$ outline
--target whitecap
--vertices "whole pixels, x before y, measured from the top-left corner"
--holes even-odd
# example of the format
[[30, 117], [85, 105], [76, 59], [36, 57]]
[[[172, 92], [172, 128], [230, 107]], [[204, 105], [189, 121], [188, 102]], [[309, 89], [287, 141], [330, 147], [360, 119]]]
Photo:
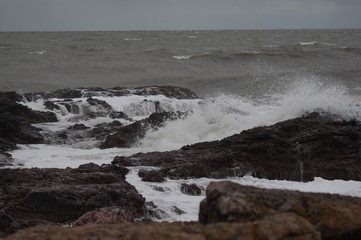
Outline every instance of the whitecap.
[[29, 52], [29, 54], [33, 54], [42, 55], [48, 51], [41, 50], [39, 51], [33, 51]]
[[124, 41], [140, 41], [143, 39], [139, 38], [123, 38]]
[[178, 56], [172, 56], [173, 59], [180, 60], [187, 60], [193, 57], [193, 55], [180, 55]]
[[316, 41], [312, 41], [314, 42], [299, 42], [298, 44], [302, 46], [310, 46], [315, 45], [319, 42]]

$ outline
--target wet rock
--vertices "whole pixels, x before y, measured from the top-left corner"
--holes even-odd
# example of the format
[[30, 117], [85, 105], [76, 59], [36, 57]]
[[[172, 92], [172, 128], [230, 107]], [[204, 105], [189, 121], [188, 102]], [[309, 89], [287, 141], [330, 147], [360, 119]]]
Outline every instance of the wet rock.
[[177, 214], [177, 215], [181, 215], [187, 213], [176, 206], [172, 206], [171, 209], [171, 211]]
[[0, 149], [5, 151], [12, 150], [16, 148], [16, 143], [26, 144], [37, 143], [43, 143], [43, 136], [38, 132], [42, 130], [31, 126], [32, 123], [53, 122], [57, 121], [56, 115], [51, 112], [46, 112], [34, 111], [23, 105], [16, 102], [22, 101], [23, 97], [13, 92], [0, 92]]
[[137, 192], [135, 188], [125, 181], [125, 174], [129, 171], [125, 168], [109, 165], [101, 167], [94, 164], [87, 164], [74, 169], [0, 169], [0, 211], [11, 219], [7, 227], [0, 229], [1, 234], [8, 234], [25, 227], [33, 226], [40, 223], [45, 222], [60, 224], [64, 224], [73, 222], [86, 213], [95, 209], [114, 206], [125, 211], [132, 213], [134, 217], [143, 217], [145, 210], [145, 199]]
[[88, 127], [87, 127], [83, 124], [76, 124], [67, 128], [69, 129], [67, 130], [85, 130], [90, 128]]
[[100, 147], [102, 149], [118, 147], [119, 148], [128, 148], [133, 146], [139, 139], [144, 137], [146, 133], [149, 129], [155, 129], [161, 127], [163, 123], [169, 120], [175, 120], [180, 117], [183, 113], [174, 113], [164, 112], [162, 113], [152, 113], [148, 118], [133, 123], [125, 126], [121, 128], [115, 133], [107, 136], [104, 142]]
[[14, 103], [23, 101], [23, 96], [13, 91], [9, 92], [0, 92], [0, 102], [3, 103]]
[[10, 166], [12, 165], [14, 160], [13, 159], [11, 155], [11, 154], [5, 152], [1, 150], [0, 151], [0, 167], [6, 166]]
[[85, 225], [80, 227], [68, 228], [57, 226], [49, 226], [45, 225], [20, 231], [20, 232], [11, 236], [7, 239], [11, 240], [24, 239], [34, 240], [39, 238], [52, 240], [53, 239], [61, 240], [94, 239], [155, 240], [171, 239], [184, 240], [224, 239], [235, 240], [242, 239], [257, 240], [261, 239], [268, 240], [304, 240], [321, 240], [320, 235], [307, 220], [294, 214], [281, 214], [272, 218], [267, 218], [255, 222], [247, 223], [220, 223], [204, 225], [194, 222], [156, 223], [114, 224], [116, 225]]
[[296, 181], [311, 181], [316, 177], [327, 179], [361, 180], [361, 155], [359, 154], [361, 145], [361, 123], [356, 120], [344, 120], [318, 113], [313, 113], [301, 117], [277, 123], [271, 126], [259, 127], [242, 132], [218, 141], [197, 143], [197, 144], [185, 146], [178, 150], [166, 152], [141, 153], [128, 157], [134, 164], [142, 166], [153, 166], [160, 167], [160, 171], [166, 176], [174, 179], [187, 178], [198, 178], [202, 177], [219, 178], [230, 176], [234, 177], [248, 175], [260, 178], [275, 179], [282, 179]]
[[41, 98], [46, 99], [54, 98], [61, 99], [67, 99], [80, 98], [82, 97], [82, 93], [81, 90], [75, 89], [60, 89], [58, 90], [46, 92], [41, 92], [29, 93], [25, 94], [25, 96], [29, 101], [33, 101]]
[[122, 88], [118, 87], [110, 89], [113, 95], [116, 96], [124, 96], [132, 94], [144, 96], [157, 95], [163, 95], [170, 98], [185, 99], [195, 99], [199, 98], [196, 94], [188, 89], [172, 86], [145, 86], [147, 87], [126, 88]]
[[247, 186], [243, 186], [232, 182], [213, 182], [208, 187], [206, 193], [206, 199], [201, 202], [199, 215], [199, 219], [201, 223], [207, 224], [219, 222], [242, 222], [257, 221], [268, 217], [272, 218], [276, 214], [292, 213], [307, 219], [310, 223], [314, 225], [315, 229], [321, 233], [323, 239], [359, 239], [361, 236], [361, 199], [359, 198], [327, 194], [311, 193], [303, 193], [295, 191], [268, 189], [264, 189]]
[[121, 156], [116, 156], [111, 163], [114, 165], [127, 167], [131, 166], [135, 166], [134, 165], [131, 161], [130, 162], [128, 158]]
[[113, 119], [127, 119], [132, 120], [123, 112], [119, 111], [117, 112], [113, 111], [109, 113], [109, 117]]
[[164, 182], [167, 180], [163, 178], [160, 172], [153, 170], [149, 171], [145, 170], [140, 170], [138, 173], [139, 177], [141, 177], [141, 180], [145, 182]]
[[181, 192], [187, 195], [196, 196], [202, 195], [201, 194], [202, 190], [198, 185], [194, 184], [190, 184], [182, 183], [180, 187]]
[[110, 105], [105, 101], [97, 99], [91, 97], [90, 96], [87, 100], [88, 103], [93, 106], [100, 106], [104, 109], [108, 110], [109, 111], [113, 110], [112, 109], [111, 105]]
[[60, 109], [59, 105], [58, 105], [51, 101], [46, 101], [45, 100], [44, 105], [46, 108], [46, 109], [54, 111], [55, 110], [60, 110]]

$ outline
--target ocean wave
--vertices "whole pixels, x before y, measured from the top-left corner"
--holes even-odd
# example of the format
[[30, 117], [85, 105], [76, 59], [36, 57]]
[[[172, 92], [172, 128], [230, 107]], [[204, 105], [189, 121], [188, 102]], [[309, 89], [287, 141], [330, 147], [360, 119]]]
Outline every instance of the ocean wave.
[[124, 41], [140, 41], [143, 39], [139, 38], [132, 38], [128, 37], [130, 38], [123, 38]]
[[199, 105], [192, 109], [193, 114], [184, 119], [179, 120], [167, 123], [164, 128], [154, 131], [149, 132], [141, 142], [141, 146], [154, 149], [157, 151], [165, 151], [177, 149], [185, 145], [200, 142], [218, 140], [244, 130], [259, 126], [270, 125], [282, 121], [301, 116], [305, 113], [315, 111], [324, 112], [342, 117], [347, 119], [354, 118], [361, 120], [361, 108], [355, 99], [347, 94], [346, 88], [340, 85], [326, 84], [316, 77], [311, 77], [305, 76], [290, 84], [279, 93], [275, 93], [258, 98], [237, 96], [233, 95], [220, 95], [217, 97], [203, 100]]
[[38, 51], [33, 51], [29, 52], [29, 54], [33, 54], [42, 55], [46, 53], [48, 51], [42, 50]]
[[193, 55], [180, 55], [178, 56], [172, 56], [173, 59], [180, 60], [187, 60], [193, 57]]
[[310, 46], [318, 44], [318, 42], [317, 41], [314, 41], [310, 42], [299, 42], [298, 45], [305, 46]]

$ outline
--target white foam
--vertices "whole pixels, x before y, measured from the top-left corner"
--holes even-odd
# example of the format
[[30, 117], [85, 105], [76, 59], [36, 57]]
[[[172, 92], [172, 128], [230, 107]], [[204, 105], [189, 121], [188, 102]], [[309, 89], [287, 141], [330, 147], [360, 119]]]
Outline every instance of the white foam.
[[299, 45], [304, 46], [310, 46], [315, 45], [319, 42], [315, 41], [311, 41], [313, 42], [299, 42]]
[[356, 118], [361, 120], [361, 108], [356, 99], [349, 95], [344, 87], [326, 84], [314, 77], [305, 77], [292, 84], [281, 93], [258, 99], [229, 95], [221, 95], [215, 98], [205, 100], [193, 109], [193, 114], [184, 119], [179, 120], [167, 123], [164, 127], [156, 131], [150, 131], [141, 142], [141, 146], [159, 151], [165, 151], [178, 149], [183, 146], [189, 144], [206, 141], [219, 140], [223, 138], [250, 128], [267, 125], [297, 117], [307, 112], [317, 111], [321, 110], [328, 113], [335, 114], [348, 118]]
[[177, 56], [173, 56], [171, 57], [177, 60], [187, 60], [193, 57], [193, 55], [181, 55]]
[[140, 41], [143, 39], [139, 38], [123, 38], [124, 41]]
[[[138, 175], [137, 175], [139, 168], [131, 168], [131, 172], [127, 175], [126, 179], [130, 184], [134, 185], [141, 194], [145, 197], [147, 201], [153, 201], [158, 208], [166, 212], [165, 218], [159, 221], [198, 221], [199, 204], [205, 197], [205, 193], [203, 190], [201, 196], [191, 196], [181, 193], [180, 188], [182, 183], [191, 184], [195, 184], [205, 190], [211, 181], [223, 181], [225, 180], [235, 182], [240, 184], [270, 189], [276, 189], [297, 190], [306, 192], [330, 193], [360, 197], [361, 197], [361, 182], [336, 180], [331, 181], [320, 178], [316, 178], [311, 182], [298, 182], [274, 180], [259, 179], [248, 176], [240, 178], [214, 179], [207, 178], [183, 180], [173, 180], [167, 179], [167, 182], [161, 183], [156, 183], [142, 182]], [[172, 211], [172, 206], [176, 206], [187, 213], [179, 215]], [[161, 188], [165, 191], [157, 191], [155, 187]]]
[[197, 39], [199, 37], [195, 36], [191, 35], [192, 36], [187, 36], [187, 38], [192, 39]]
[[33, 51], [29, 52], [29, 54], [33, 54], [42, 55], [48, 51], [41, 50], [39, 51]]

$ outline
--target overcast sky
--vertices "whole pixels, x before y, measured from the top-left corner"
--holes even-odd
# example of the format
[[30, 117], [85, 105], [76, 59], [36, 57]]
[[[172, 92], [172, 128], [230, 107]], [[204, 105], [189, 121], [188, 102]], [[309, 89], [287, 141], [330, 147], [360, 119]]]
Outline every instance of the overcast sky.
[[296, 28], [361, 28], [361, 0], [0, 0], [0, 31], [62, 31], [85, 30], [171, 30], [212, 29], [273, 29]]

